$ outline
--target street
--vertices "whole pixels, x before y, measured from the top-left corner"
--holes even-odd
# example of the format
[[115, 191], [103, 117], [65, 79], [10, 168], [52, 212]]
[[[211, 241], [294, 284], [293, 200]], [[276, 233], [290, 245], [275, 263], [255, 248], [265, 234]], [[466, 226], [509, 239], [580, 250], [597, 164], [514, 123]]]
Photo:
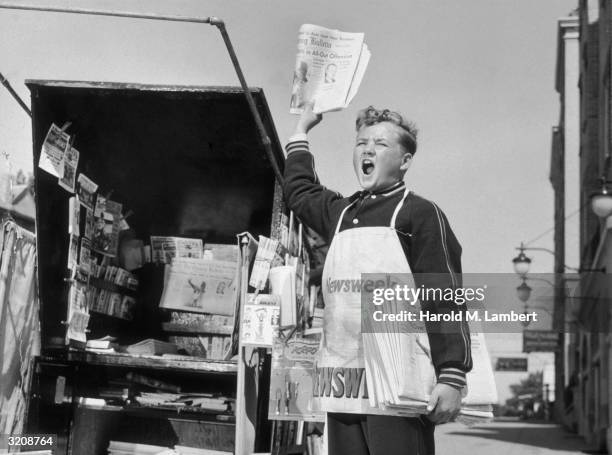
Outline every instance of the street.
[[489, 424], [475, 426], [470, 428], [458, 423], [445, 424], [436, 428], [436, 453], [443, 455], [449, 454], [458, 455], [524, 455], [547, 455], [555, 453], [572, 454], [586, 453], [587, 447], [582, 438], [574, 434], [566, 432], [560, 427], [551, 423], [519, 421], [502, 421]]

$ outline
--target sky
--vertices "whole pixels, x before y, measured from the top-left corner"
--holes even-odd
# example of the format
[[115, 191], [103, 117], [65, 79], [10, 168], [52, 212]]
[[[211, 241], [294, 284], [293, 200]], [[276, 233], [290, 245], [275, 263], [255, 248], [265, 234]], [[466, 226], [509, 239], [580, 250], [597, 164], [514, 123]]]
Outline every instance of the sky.
[[[215, 16], [224, 19], [248, 83], [264, 89], [282, 143], [291, 135], [296, 118], [288, 113], [298, 27], [305, 22], [352, 32], [364, 32], [372, 57], [359, 92], [347, 110], [327, 114], [310, 136], [319, 176], [324, 184], [347, 195], [359, 189], [351, 166], [355, 113], [368, 104], [398, 110], [419, 126], [419, 147], [406, 181], [411, 190], [437, 203], [445, 213], [464, 250], [462, 260], [464, 272], [512, 273], [511, 259], [516, 255], [515, 247], [540, 235], [553, 226], [553, 192], [548, 179], [552, 129], [559, 119], [559, 98], [554, 89], [557, 21], [575, 9], [578, 0], [387, 0], [381, 3], [368, 0], [303, 1], [283, 0], [247, 0], [230, 2], [223, 0], [127, 0], [33, 1], [29, 4], [180, 15]], [[29, 94], [23, 83], [27, 79], [78, 80], [194, 85], [239, 85], [217, 29], [204, 25], [5, 10], [0, 9], [0, 70], [23, 98], [29, 101]], [[10, 154], [14, 169], [32, 170], [30, 120], [4, 90], [0, 88], [0, 150]], [[520, 334], [502, 336], [492, 350], [520, 351]], [[552, 257], [545, 253], [533, 253], [533, 272], [552, 272]], [[532, 245], [552, 249], [552, 231]], [[550, 355], [539, 364], [551, 362]]]
[[[512, 273], [511, 259], [520, 240], [530, 240], [553, 226], [553, 194], [548, 178], [552, 126], [558, 122], [558, 96], [554, 89], [557, 19], [568, 14], [576, 5], [576, 0], [487, 0], [333, 1], [262, 0], [258, 1], [134, 0], [69, 1], [47, 0], [27, 4], [219, 17], [225, 21], [248, 83], [264, 89], [282, 143], [290, 136], [296, 118], [287, 112], [298, 27], [305, 22], [342, 30], [363, 32], [373, 56], [358, 94], [347, 110], [327, 114], [310, 136], [320, 178], [325, 185], [347, 195], [359, 189], [351, 166], [355, 113], [369, 104], [398, 110], [418, 124], [420, 145], [406, 180], [412, 190], [437, 203], [445, 213], [463, 248], [463, 267], [465, 272]], [[0, 10], [0, 70], [21, 96], [29, 102], [29, 93], [22, 82], [30, 78], [198, 85], [237, 85], [237, 80], [216, 28], [205, 25], [47, 13]], [[14, 169], [32, 169], [30, 121], [3, 88], [0, 92], [0, 150], [10, 153]], [[548, 272], [552, 267], [552, 257], [540, 252], [534, 256], [533, 271]], [[552, 232], [533, 245], [552, 247]]]

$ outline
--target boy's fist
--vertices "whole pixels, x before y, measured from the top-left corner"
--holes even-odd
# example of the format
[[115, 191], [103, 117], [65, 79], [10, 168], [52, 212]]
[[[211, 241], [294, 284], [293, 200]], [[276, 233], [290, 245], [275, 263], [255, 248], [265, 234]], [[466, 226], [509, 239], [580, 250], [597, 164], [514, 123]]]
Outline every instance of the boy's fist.
[[427, 416], [433, 423], [445, 423], [454, 419], [458, 414], [461, 408], [461, 391], [449, 385], [441, 383], [438, 383], [433, 389], [427, 409], [431, 413]]
[[300, 115], [297, 122], [295, 130], [295, 134], [306, 134], [315, 126], [320, 122], [322, 118], [322, 114], [315, 114], [313, 111], [314, 102], [309, 102], [304, 105], [304, 110]]

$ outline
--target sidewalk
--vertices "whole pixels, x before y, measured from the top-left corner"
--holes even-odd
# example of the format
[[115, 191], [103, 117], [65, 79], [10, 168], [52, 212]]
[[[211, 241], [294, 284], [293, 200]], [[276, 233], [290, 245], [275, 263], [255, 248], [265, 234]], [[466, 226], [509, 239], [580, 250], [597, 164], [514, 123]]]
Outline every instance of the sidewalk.
[[520, 455], [581, 454], [588, 449], [582, 438], [574, 434], [566, 432], [558, 425], [550, 423], [518, 421], [501, 421], [469, 428], [464, 425], [456, 423], [442, 425], [436, 428], [436, 454], [467, 455]]

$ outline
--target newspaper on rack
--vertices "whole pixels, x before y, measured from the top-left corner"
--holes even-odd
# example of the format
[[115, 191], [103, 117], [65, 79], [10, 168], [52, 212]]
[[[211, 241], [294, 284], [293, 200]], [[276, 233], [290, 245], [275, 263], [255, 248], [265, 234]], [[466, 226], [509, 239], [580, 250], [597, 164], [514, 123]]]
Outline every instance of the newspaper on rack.
[[70, 236], [69, 245], [68, 258], [67, 263], [67, 267], [70, 271], [74, 271], [76, 269], [78, 261], [78, 255], [79, 237], [71, 234]]
[[86, 208], [85, 213], [85, 218], [84, 237], [91, 241], [93, 239], [95, 230], [95, 225], [94, 210]]
[[278, 331], [280, 316], [281, 297], [277, 295], [265, 294], [248, 294], [247, 302], [244, 306], [242, 319], [240, 343], [243, 345], [251, 345], [272, 348], [273, 341]]
[[260, 235], [259, 238], [258, 247], [249, 282], [249, 285], [257, 290], [262, 291], [265, 287], [267, 283], [271, 265], [276, 255], [279, 248], [279, 241]]
[[281, 300], [280, 322], [281, 328], [297, 325], [297, 309], [296, 286], [296, 269], [292, 266], [278, 266], [270, 269], [269, 275], [270, 289], [271, 293], [280, 296]]
[[166, 268], [163, 293], [161, 298], [160, 307], [165, 308], [191, 312], [206, 313], [230, 316], [234, 315], [236, 300], [236, 285], [238, 268], [236, 262], [201, 259], [197, 258], [173, 258]]
[[204, 255], [203, 243], [202, 239], [174, 237], [166, 236], [150, 236], [151, 246], [152, 261], [156, 263], [163, 263], [170, 264], [173, 258], [194, 258], [201, 259]]
[[52, 124], [45, 138], [42, 148], [38, 164], [39, 168], [58, 178], [61, 176], [63, 158], [66, 151], [69, 146], [70, 136], [64, 131], [56, 125]]
[[75, 196], [69, 199], [69, 214], [68, 233], [72, 235], [79, 236], [80, 234], [80, 206]]
[[[268, 414], [269, 420], [298, 420], [323, 422], [326, 414], [316, 408], [313, 394], [318, 387], [320, 381], [316, 371], [316, 354], [320, 345], [321, 337], [320, 333], [305, 333], [303, 337], [293, 337], [287, 340], [275, 338], [273, 343]], [[331, 376], [329, 383], [331, 389]]]
[[297, 52], [290, 105], [290, 112], [294, 114], [301, 113], [306, 103], [314, 102], [314, 112], [319, 113], [342, 109], [348, 106], [355, 95], [363, 78], [371, 55], [365, 42], [363, 33], [347, 33], [310, 24], [304, 24], [299, 29]]
[[68, 146], [66, 151], [60, 164], [60, 175], [58, 179], [58, 182], [61, 187], [74, 194], [80, 152], [75, 147]]
[[79, 261], [79, 268], [85, 275], [89, 275], [91, 272], [91, 244], [89, 240], [83, 237], [80, 244]]
[[95, 206], [95, 202], [96, 192], [98, 189], [98, 185], [82, 173], [78, 177], [77, 194], [79, 202], [88, 209], [93, 211]]
[[[90, 317], [89, 314], [82, 310], [75, 309], [72, 313], [69, 322], [66, 336], [69, 340], [73, 340], [81, 342], [86, 344], [86, 331]], [[81, 293], [81, 290], [74, 288], [76, 293]], [[75, 296], [76, 299], [80, 299], [80, 297]]]
[[95, 227], [91, 244], [91, 249], [106, 256], [112, 257], [116, 256], [118, 247], [120, 222], [122, 209], [122, 204], [110, 200], [99, 195], [96, 200], [96, 204], [94, 212], [94, 217]]

